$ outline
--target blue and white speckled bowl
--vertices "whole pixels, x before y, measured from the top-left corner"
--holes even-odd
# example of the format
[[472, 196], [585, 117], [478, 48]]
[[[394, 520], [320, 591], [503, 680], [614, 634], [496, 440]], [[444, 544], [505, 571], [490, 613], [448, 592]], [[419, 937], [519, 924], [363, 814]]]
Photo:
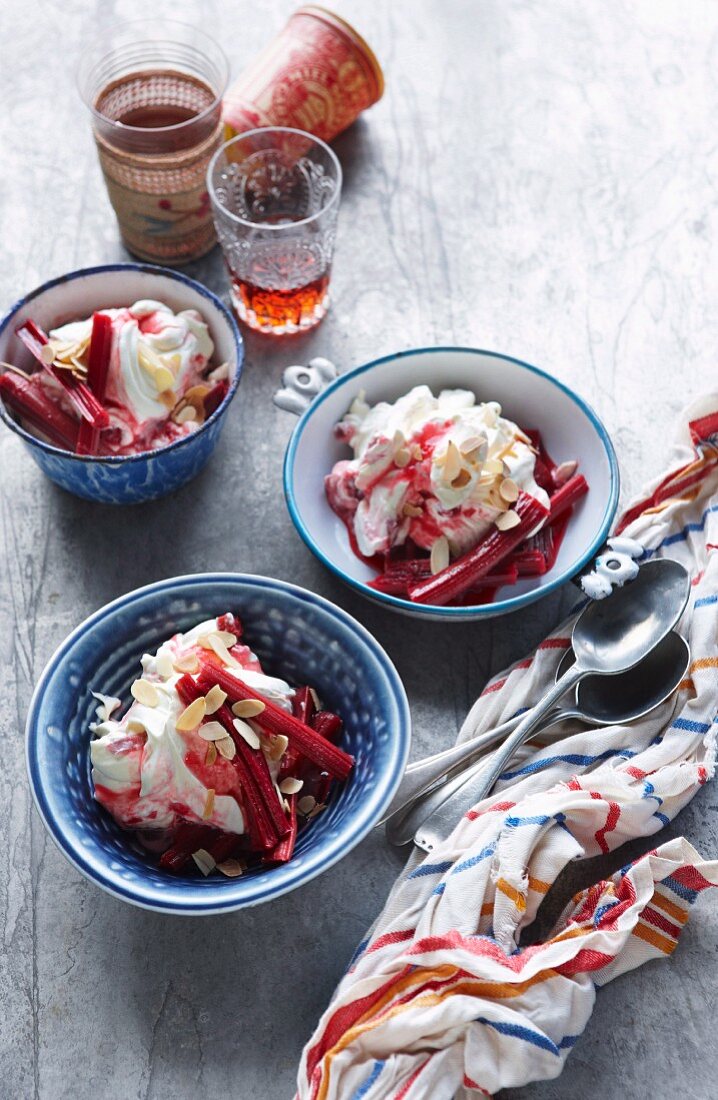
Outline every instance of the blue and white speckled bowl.
[[98, 502], [124, 504], [138, 503], [166, 495], [192, 479], [208, 461], [217, 443], [230, 404], [240, 381], [243, 361], [243, 342], [233, 316], [218, 298], [198, 282], [178, 272], [145, 264], [125, 263], [78, 270], [44, 284], [18, 301], [0, 321], [0, 361], [14, 363], [26, 356], [14, 330], [30, 317], [45, 329], [92, 314], [93, 310], [130, 304], [141, 299], [161, 300], [176, 309], [196, 308], [204, 316], [215, 344], [215, 362], [229, 362], [232, 383], [223, 402], [197, 431], [167, 446], [135, 455], [94, 457], [75, 455], [35, 437], [19, 425], [0, 400], [0, 416], [8, 427], [21, 437], [34, 461], [52, 481], [73, 494]]
[[[366, 836], [391, 800], [405, 768], [410, 744], [410, 715], [404, 688], [388, 656], [364, 627], [332, 603], [299, 587], [255, 575], [205, 574], [162, 581], [127, 594], [93, 614], [62, 643], [43, 672], [32, 699], [26, 727], [27, 768], [35, 802], [48, 831], [66, 858], [87, 878], [116, 897], [141, 907], [167, 913], [197, 915], [230, 911], [265, 902], [311, 880], [340, 859]], [[347, 782], [334, 790], [327, 810], [300, 832], [294, 857], [287, 865], [252, 871], [237, 879], [170, 874], [157, 867], [130, 834], [123, 832], [93, 798], [90, 776], [88, 723], [93, 720], [96, 704], [90, 689], [105, 691], [129, 702], [129, 689], [138, 672], [141, 653], [154, 650], [167, 637], [229, 609], [241, 615], [247, 640], [268, 669], [292, 682], [313, 684], [328, 707], [340, 713], [346, 723], [342, 746], [355, 755], [356, 765]]]

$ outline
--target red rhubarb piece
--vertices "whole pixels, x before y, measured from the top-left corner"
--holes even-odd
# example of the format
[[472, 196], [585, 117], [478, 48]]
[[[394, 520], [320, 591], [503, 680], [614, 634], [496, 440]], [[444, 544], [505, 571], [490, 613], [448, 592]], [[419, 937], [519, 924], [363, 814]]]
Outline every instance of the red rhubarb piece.
[[288, 862], [292, 857], [296, 841], [298, 828], [296, 802], [297, 794], [288, 796], [288, 803], [290, 808], [289, 821], [290, 828], [288, 833], [271, 852], [267, 852], [263, 858], [263, 862], [275, 864]]
[[545, 574], [547, 567], [546, 557], [542, 551], [538, 549], [524, 549], [515, 551], [509, 559], [509, 563], [514, 565], [517, 570], [518, 576], [527, 577], [539, 576]]
[[235, 635], [237, 639], [241, 638], [243, 633], [243, 628], [240, 619], [231, 612], [228, 612], [217, 617], [217, 629], [220, 631], [226, 631]]
[[272, 734], [283, 734], [308, 758], [338, 778], [346, 779], [354, 765], [353, 757], [327, 741], [313, 730], [249, 687], [236, 671], [225, 668], [203, 651], [199, 658], [202, 669], [199, 682], [207, 691], [216, 683], [226, 692], [231, 702], [250, 699], [264, 703], [264, 711], [253, 719], [265, 732]]
[[550, 499], [550, 515], [549, 522], [553, 523], [578, 502], [590, 489], [584, 475], [576, 474], [562, 486], [554, 492]]
[[49, 343], [48, 335], [34, 322], [28, 320], [16, 330], [16, 334], [46, 372], [59, 383], [83, 419], [88, 420], [95, 428], [104, 428], [109, 422], [109, 415], [96, 398], [86, 384], [77, 379], [69, 372], [57, 370], [43, 358], [43, 347]]
[[515, 527], [502, 531], [496, 528], [486, 535], [474, 549], [463, 555], [437, 574], [417, 584], [408, 591], [411, 600], [424, 604], [444, 605], [468, 591], [520, 545], [548, 515], [548, 510], [534, 497], [522, 492], [514, 507], [520, 521]]
[[39, 382], [19, 372], [9, 370], [0, 376], [0, 395], [5, 405], [15, 413], [20, 419], [40, 432], [54, 444], [66, 450], [75, 451], [78, 433], [78, 425], [74, 420], [49, 398]]
[[[112, 320], [106, 313], [96, 312], [93, 316], [88, 361], [87, 385], [98, 402], [104, 402], [112, 349], [113, 332]], [[100, 429], [84, 418], [81, 422], [78, 436], [77, 453], [88, 455], [97, 454], [99, 445]]]
[[[306, 725], [312, 725], [312, 719], [316, 709], [313, 695], [310, 686], [302, 686], [296, 690], [292, 700], [292, 712], [299, 721]], [[296, 775], [297, 767], [302, 757], [301, 752], [296, 745], [288, 745], [282, 757], [280, 765], [280, 779]]]
[[203, 403], [204, 407], [205, 419], [207, 419], [213, 414], [223, 401], [228, 391], [229, 387], [228, 382], [223, 380], [215, 384], [213, 388], [205, 395]]

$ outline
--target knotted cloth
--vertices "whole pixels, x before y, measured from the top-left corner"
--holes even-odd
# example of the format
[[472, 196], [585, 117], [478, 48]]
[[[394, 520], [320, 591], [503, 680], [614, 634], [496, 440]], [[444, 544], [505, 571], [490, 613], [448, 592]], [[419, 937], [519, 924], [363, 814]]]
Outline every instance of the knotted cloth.
[[[627, 509], [616, 529], [642, 543], [645, 559], [664, 555], [681, 561], [692, 574], [691, 600], [679, 627], [691, 646], [691, 667], [677, 693], [648, 717], [630, 725], [572, 732], [573, 724], [520, 750], [492, 793], [459, 821], [452, 835], [425, 859], [415, 852], [349, 967], [302, 1055], [298, 1084], [299, 1100], [451, 1100], [456, 1094], [489, 1096], [503, 1088], [556, 1077], [591, 1016], [597, 988], [646, 961], [672, 954], [695, 897], [706, 887], [718, 885], [718, 861], [705, 862], [685, 839], [670, 840], [574, 897], [545, 941], [520, 948], [520, 932], [534, 920], [540, 903], [567, 862], [613, 851], [626, 841], [660, 832], [714, 773], [716, 746], [716, 615], [718, 595], [718, 395], [702, 399], [683, 416], [670, 470]], [[490, 682], [461, 731], [463, 737], [488, 729], [536, 701], [555, 676], [556, 666], [570, 641], [571, 619], [545, 640], [533, 654]]]

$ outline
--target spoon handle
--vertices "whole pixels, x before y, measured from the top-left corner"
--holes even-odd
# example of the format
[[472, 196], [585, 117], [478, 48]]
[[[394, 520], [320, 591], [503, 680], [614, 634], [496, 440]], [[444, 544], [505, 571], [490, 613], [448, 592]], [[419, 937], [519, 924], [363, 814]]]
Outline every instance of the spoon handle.
[[459, 819], [489, 793], [515, 752], [542, 723], [545, 715], [562, 696], [579, 682], [587, 674], [578, 661], [549, 689], [538, 704], [522, 718], [515, 730], [492, 756], [486, 767], [478, 769], [478, 773], [471, 780], [461, 783], [459, 789], [442, 803], [424, 822], [417, 831], [414, 838], [417, 845], [429, 853], [451, 833]]

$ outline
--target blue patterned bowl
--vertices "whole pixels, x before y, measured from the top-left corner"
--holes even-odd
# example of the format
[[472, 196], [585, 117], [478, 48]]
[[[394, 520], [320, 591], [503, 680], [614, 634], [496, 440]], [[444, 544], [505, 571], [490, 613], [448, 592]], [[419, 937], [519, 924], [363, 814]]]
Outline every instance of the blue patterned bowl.
[[[307, 882], [338, 861], [366, 836], [390, 802], [406, 766], [411, 735], [408, 704], [401, 680], [385, 652], [361, 625], [333, 604], [301, 588], [257, 575], [207, 574], [170, 579], [137, 590], [98, 610], [66, 639], [50, 660], [34, 692], [27, 721], [26, 748], [29, 779], [38, 810], [50, 834], [64, 855], [82, 874], [114, 896], [144, 908], [175, 914], [213, 914], [266, 902]], [[340, 713], [346, 723], [342, 746], [355, 755], [356, 765], [347, 782], [334, 790], [326, 811], [300, 831], [294, 858], [287, 865], [251, 871], [239, 879], [170, 874], [156, 866], [130, 834], [121, 830], [93, 798], [90, 776], [88, 723], [93, 720], [96, 705], [91, 688], [115, 695], [129, 703], [129, 686], [136, 677], [142, 652], [153, 651], [166, 637], [227, 610], [235, 610], [243, 620], [247, 639], [268, 670], [292, 682], [313, 684], [328, 707]]]
[[36, 438], [19, 425], [0, 400], [0, 418], [22, 438], [34, 461], [55, 484], [81, 497], [105, 503], [129, 504], [152, 500], [171, 492], [193, 478], [209, 460], [218, 440], [230, 403], [238, 387], [243, 363], [243, 342], [231, 313], [206, 287], [178, 272], [145, 264], [129, 263], [82, 269], [45, 283], [15, 304], [0, 322], [0, 361], [17, 363], [22, 349], [14, 330], [29, 317], [47, 329], [106, 307], [127, 305], [141, 299], [161, 300], [175, 309], [197, 308], [207, 321], [216, 349], [216, 362], [230, 364], [231, 384], [224, 401], [197, 431], [171, 444], [152, 451], [129, 456], [92, 457], [76, 455]]

